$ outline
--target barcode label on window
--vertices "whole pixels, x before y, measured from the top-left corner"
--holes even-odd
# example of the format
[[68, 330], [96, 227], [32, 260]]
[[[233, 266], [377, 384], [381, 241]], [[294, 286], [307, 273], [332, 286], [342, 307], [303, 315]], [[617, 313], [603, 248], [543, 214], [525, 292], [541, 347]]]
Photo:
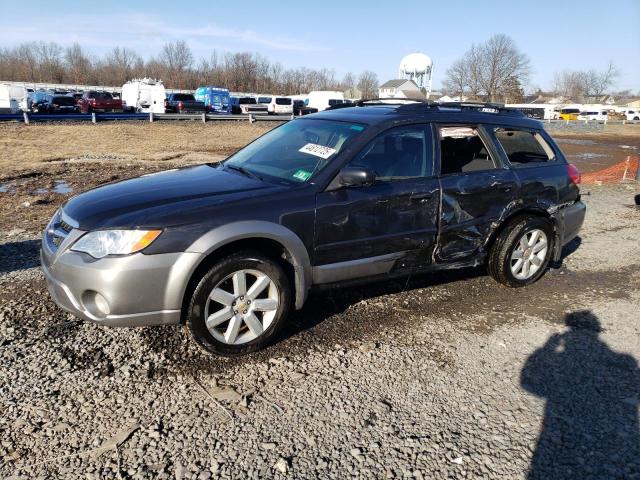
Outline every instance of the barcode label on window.
[[309, 154], [326, 160], [337, 151], [332, 148], [312, 143], [308, 143], [298, 150], [301, 152]]

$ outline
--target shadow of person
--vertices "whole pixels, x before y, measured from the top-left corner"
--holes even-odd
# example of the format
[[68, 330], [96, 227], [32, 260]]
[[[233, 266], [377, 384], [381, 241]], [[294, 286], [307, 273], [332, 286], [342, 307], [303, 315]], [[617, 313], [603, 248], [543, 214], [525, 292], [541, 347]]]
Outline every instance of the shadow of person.
[[576, 311], [564, 317], [569, 330], [565, 333], [552, 335], [543, 347], [534, 352], [527, 360], [521, 374], [521, 384], [524, 389], [546, 400], [545, 414], [537, 445], [528, 474], [528, 479], [581, 479], [594, 478], [621, 479], [640, 478], [640, 429], [638, 417], [638, 406], [640, 398], [640, 374], [637, 363], [631, 356], [614, 352], [598, 336], [602, 330], [597, 317], [591, 311]]

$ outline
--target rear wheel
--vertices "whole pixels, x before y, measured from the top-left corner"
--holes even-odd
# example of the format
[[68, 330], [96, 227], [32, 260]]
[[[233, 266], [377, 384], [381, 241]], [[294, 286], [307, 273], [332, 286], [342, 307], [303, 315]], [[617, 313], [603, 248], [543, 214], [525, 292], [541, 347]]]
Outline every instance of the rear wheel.
[[534, 216], [523, 216], [515, 219], [499, 234], [489, 254], [488, 267], [489, 272], [496, 281], [512, 287], [520, 287], [532, 284], [544, 274], [551, 258], [553, 250], [554, 233], [552, 225], [547, 219]]
[[259, 349], [270, 343], [276, 336], [287, 317], [291, 302], [291, 288], [287, 277], [281, 266], [275, 261], [256, 252], [245, 251], [232, 255], [219, 262], [204, 275], [194, 291], [187, 312], [187, 322], [194, 338], [208, 352], [220, 355], [230, 356], [248, 353]]

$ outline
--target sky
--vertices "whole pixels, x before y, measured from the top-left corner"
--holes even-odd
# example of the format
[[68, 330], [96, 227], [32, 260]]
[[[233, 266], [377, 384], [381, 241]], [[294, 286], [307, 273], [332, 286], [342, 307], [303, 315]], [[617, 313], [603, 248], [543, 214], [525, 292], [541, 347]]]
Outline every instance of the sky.
[[366, 0], [276, 1], [147, 1], [57, 1], [53, 10], [50, 1], [0, 1], [0, 47], [9, 47], [28, 41], [53, 41], [65, 46], [77, 42], [90, 52], [99, 56], [118, 45], [134, 49], [145, 59], [157, 54], [165, 42], [185, 39], [196, 58], [208, 58], [214, 49], [220, 53], [247, 51], [259, 53], [284, 66], [333, 69], [339, 79], [348, 71], [358, 73], [366, 69], [376, 72], [381, 82], [397, 77], [400, 60], [408, 53], [421, 52], [430, 56], [434, 63], [434, 87], [440, 87], [447, 68], [473, 44], [482, 42], [498, 32], [513, 37], [518, 47], [530, 58], [532, 70], [526, 91], [539, 87], [546, 90], [552, 86], [554, 73], [562, 70], [605, 69], [611, 59], [621, 72], [613, 88], [640, 91], [640, 0], [592, 1], [539, 0], [535, 1], [450, 0], [435, 2], [407, 0], [400, 2]]

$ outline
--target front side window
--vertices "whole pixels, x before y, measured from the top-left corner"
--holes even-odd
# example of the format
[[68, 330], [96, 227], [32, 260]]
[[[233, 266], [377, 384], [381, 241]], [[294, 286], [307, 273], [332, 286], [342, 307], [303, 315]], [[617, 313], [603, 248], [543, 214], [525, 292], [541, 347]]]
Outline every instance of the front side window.
[[222, 164], [227, 168], [236, 169], [241, 168], [251, 174], [269, 180], [269, 178], [294, 183], [308, 182], [314, 175], [326, 167], [351, 140], [362, 133], [366, 126], [356, 123], [307, 119], [299, 119], [287, 123], [269, 132], [232, 156]]
[[465, 173], [495, 169], [496, 167], [494, 160], [475, 126], [443, 126], [439, 128], [441, 159], [441, 174], [446, 174]]
[[410, 126], [395, 127], [381, 134], [365, 147], [357, 157], [349, 163], [349, 167], [369, 169], [376, 174], [376, 181], [393, 181], [430, 176], [432, 172], [432, 143], [427, 125], [408, 125]]
[[529, 131], [510, 128], [498, 128], [494, 130], [496, 138], [504, 150], [512, 166], [517, 167], [533, 163], [547, 162], [555, 159], [555, 155], [552, 149], [549, 145], [539, 133]]

